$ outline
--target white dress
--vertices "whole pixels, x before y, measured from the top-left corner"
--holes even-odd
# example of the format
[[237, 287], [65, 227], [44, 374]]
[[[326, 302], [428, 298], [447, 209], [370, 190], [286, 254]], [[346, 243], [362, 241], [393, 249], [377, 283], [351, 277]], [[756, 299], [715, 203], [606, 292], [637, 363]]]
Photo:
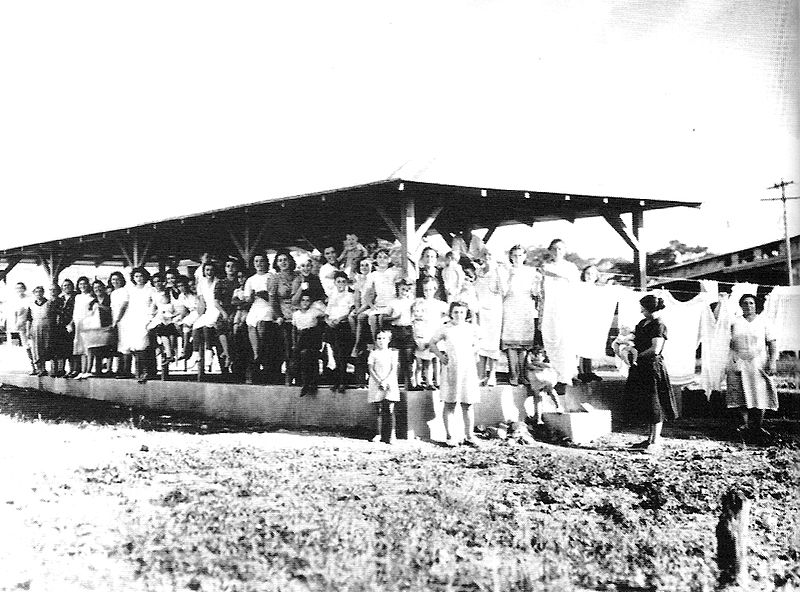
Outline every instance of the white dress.
[[385, 314], [389, 312], [388, 307], [390, 301], [396, 297], [396, 289], [395, 284], [400, 274], [398, 267], [390, 267], [382, 271], [378, 270], [373, 271], [368, 274], [364, 289], [364, 292], [373, 289], [375, 293], [375, 299], [372, 307], [369, 311], [369, 315], [381, 314]]
[[434, 298], [432, 299], [423, 299], [420, 304], [422, 312], [420, 319], [413, 320], [412, 323], [414, 338], [417, 345], [415, 356], [421, 360], [430, 360], [435, 357], [429, 348], [430, 341], [437, 332], [441, 329], [447, 318], [448, 306], [446, 302]]
[[749, 321], [742, 317], [735, 318], [731, 330], [732, 345], [727, 373], [727, 404], [728, 408], [739, 407], [778, 410], [778, 399], [773, 377], [766, 374], [765, 365], [768, 359], [767, 341], [772, 340], [772, 330], [760, 315]]
[[442, 365], [443, 380], [440, 385], [440, 399], [447, 403], [476, 403], [480, 398], [479, 380], [476, 367], [477, 343], [476, 327], [470, 323], [464, 322], [457, 325], [444, 325], [433, 339], [439, 349], [447, 354], [448, 363]]
[[523, 265], [518, 267], [511, 267], [508, 272], [507, 291], [503, 298], [502, 349], [529, 349], [533, 347], [536, 327], [535, 320], [538, 316], [537, 303], [535, 299], [540, 295], [542, 275], [533, 267]]
[[150, 286], [146, 285], [141, 287], [133, 285], [126, 289], [128, 296], [128, 307], [118, 325], [119, 344], [117, 349], [123, 353], [128, 353], [145, 350], [149, 346], [148, 331], [147, 327], [155, 312], [155, 308], [153, 299], [154, 291]]
[[84, 340], [83, 331], [84, 329], [83, 324], [86, 319], [90, 317], [91, 313], [89, 306], [93, 299], [91, 294], [78, 293], [75, 298], [73, 317], [75, 336], [73, 343], [73, 355], [81, 355], [87, 353], [87, 348]]
[[502, 287], [498, 267], [492, 267], [488, 272], [477, 277], [475, 284], [478, 302], [479, 326], [479, 336], [478, 351], [479, 355], [496, 360], [500, 358], [500, 343], [502, 331], [503, 315], [503, 304]]
[[198, 296], [203, 299], [205, 306], [205, 310], [193, 324], [194, 329], [209, 327], [215, 327], [220, 315], [220, 311], [217, 307], [214, 296], [215, 289], [218, 279], [209, 281], [205, 278], [201, 278], [197, 283]]
[[112, 319], [118, 319], [121, 308], [128, 303], [129, 296], [127, 286], [112, 290], [110, 295], [112, 315]]
[[370, 372], [368, 390], [368, 402], [373, 403], [379, 402], [384, 400], [393, 401], [400, 401], [400, 394], [397, 375], [397, 371], [399, 363], [398, 352], [392, 349], [386, 349], [384, 350], [374, 350], [369, 354], [368, 361], [368, 367], [374, 367], [375, 373], [389, 383], [389, 389], [385, 391], [380, 388]]

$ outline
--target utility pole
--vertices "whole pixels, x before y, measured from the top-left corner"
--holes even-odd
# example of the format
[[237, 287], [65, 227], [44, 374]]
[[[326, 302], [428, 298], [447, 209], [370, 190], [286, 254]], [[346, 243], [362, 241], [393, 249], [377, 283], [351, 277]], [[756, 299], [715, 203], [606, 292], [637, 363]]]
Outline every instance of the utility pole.
[[768, 190], [781, 188], [781, 198], [770, 198], [760, 200], [762, 201], [775, 201], [780, 200], [783, 204], [783, 214], [784, 232], [788, 278], [788, 285], [793, 286], [793, 280], [790, 237], [788, 229], [787, 210], [786, 199], [800, 199], [797, 197], [791, 197], [787, 198], [785, 195], [785, 186], [795, 183], [792, 181], [785, 182], [782, 178], [781, 182], [767, 188]]

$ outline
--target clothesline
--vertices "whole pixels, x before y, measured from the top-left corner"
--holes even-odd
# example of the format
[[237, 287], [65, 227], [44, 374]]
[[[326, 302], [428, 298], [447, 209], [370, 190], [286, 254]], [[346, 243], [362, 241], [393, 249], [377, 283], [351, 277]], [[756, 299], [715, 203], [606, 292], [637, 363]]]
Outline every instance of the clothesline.
[[[688, 278], [680, 278], [656, 276], [648, 275], [647, 278], [651, 279], [667, 281], [681, 281], [701, 283], [702, 279]], [[634, 274], [630, 274], [611, 272], [599, 272], [603, 275], [610, 276], [634, 278]], [[724, 285], [732, 286], [744, 282], [732, 282], [717, 280], [711, 280]], [[770, 288], [783, 287], [780, 285], [774, 285], [759, 283], [758, 286], [766, 288]], [[755, 282], [747, 282], [751, 284]]]

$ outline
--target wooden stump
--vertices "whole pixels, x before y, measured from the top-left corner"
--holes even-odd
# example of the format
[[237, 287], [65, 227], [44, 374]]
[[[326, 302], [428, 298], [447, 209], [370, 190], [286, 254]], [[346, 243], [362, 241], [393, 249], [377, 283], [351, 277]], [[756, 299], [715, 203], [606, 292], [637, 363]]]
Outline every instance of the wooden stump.
[[749, 498], [740, 490], [734, 488], [725, 493], [721, 499], [721, 515], [716, 529], [717, 543], [717, 562], [719, 570], [719, 578], [718, 583], [721, 588], [738, 586], [746, 589], [748, 577], [747, 569], [748, 531], [750, 508], [751, 503]]

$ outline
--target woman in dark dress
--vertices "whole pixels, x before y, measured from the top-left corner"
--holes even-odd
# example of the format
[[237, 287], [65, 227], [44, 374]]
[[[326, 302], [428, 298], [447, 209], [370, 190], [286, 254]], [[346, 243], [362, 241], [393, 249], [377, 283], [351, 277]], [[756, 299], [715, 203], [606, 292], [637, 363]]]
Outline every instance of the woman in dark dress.
[[433, 248], [429, 246], [423, 249], [419, 264], [418, 278], [416, 282], [416, 297], [420, 298], [424, 297], [424, 284], [429, 277], [435, 278], [437, 282], [437, 289], [435, 297], [440, 300], [446, 301], [442, 269], [438, 265], [438, 252]]
[[649, 452], [657, 452], [661, 446], [661, 433], [664, 417], [671, 420], [677, 418], [677, 407], [667, 371], [661, 354], [667, 335], [666, 325], [654, 314], [664, 308], [663, 300], [653, 295], [646, 295], [639, 301], [644, 319], [638, 323], [634, 331], [635, 354], [631, 353], [630, 370], [625, 389], [626, 394], [635, 398], [641, 409], [650, 426], [649, 438], [632, 447]]

